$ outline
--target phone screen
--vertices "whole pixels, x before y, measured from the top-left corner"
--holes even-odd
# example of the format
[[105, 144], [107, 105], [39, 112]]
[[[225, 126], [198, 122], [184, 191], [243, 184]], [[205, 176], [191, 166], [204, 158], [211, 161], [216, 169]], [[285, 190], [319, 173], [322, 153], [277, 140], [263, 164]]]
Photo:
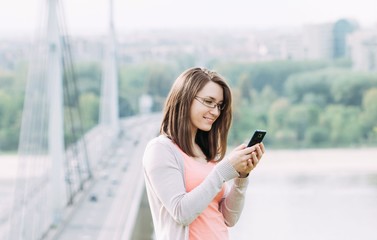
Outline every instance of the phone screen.
[[262, 142], [262, 141], [266, 134], [267, 133], [266, 130], [256, 130], [253, 135], [248, 144], [247, 147], [250, 147], [258, 143]]

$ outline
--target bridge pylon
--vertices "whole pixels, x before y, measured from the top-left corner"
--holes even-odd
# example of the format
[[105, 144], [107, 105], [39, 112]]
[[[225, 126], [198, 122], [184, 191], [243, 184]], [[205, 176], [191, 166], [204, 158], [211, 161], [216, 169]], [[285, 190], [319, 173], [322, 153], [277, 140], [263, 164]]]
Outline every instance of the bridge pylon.
[[109, 9], [109, 31], [106, 40], [105, 48], [104, 49], [104, 53], [102, 81], [100, 109], [100, 124], [105, 125], [109, 127], [117, 133], [119, 130], [119, 111], [118, 88], [118, 72], [117, 65], [116, 48], [115, 31], [113, 17], [113, 2], [114, 1], [110, 0]]
[[18, 170], [12, 209], [10, 211], [7, 227], [9, 231], [4, 239], [15, 240], [25, 240], [44, 239], [50, 230], [61, 224], [66, 215], [67, 207], [73, 203], [74, 199], [83, 188], [83, 184], [91, 178], [91, 171], [87, 157], [86, 146], [81, 123], [81, 118], [77, 99], [78, 93], [75, 87], [73, 67], [64, 18], [62, 0], [48, 0], [46, 6], [47, 12], [41, 24], [41, 32], [36, 38], [30, 59], [29, 71], [27, 79], [18, 150]]

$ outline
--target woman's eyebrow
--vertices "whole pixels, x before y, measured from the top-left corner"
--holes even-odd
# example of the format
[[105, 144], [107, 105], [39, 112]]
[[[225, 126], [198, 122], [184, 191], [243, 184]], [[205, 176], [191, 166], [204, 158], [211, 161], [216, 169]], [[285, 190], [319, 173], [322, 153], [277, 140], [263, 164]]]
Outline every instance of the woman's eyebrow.
[[[217, 101], [216, 98], [215, 98], [211, 96], [207, 96], [203, 98], [208, 98], [212, 100]], [[220, 103], [221, 103], [225, 100], [221, 100], [219, 101], [217, 102]]]

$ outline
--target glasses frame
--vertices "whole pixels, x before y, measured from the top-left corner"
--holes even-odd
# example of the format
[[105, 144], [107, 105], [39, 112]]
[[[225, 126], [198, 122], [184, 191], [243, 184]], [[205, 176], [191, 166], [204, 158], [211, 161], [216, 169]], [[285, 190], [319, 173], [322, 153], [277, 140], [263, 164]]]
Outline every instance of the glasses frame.
[[[193, 97], [203, 105], [207, 107], [212, 109], [217, 108], [220, 112], [225, 109], [225, 105], [224, 103], [218, 104], [220, 103], [217, 103], [209, 98], [205, 98], [197, 96]], [[205, 102], [207, 101], [211, 101], [216, 105], [211, 105]]]

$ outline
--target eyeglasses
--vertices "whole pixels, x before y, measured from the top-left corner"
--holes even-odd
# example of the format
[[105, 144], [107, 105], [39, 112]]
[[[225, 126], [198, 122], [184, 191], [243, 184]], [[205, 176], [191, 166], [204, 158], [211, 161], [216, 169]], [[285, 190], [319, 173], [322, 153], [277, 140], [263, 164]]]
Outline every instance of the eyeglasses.
[[222, 104], [217, 103], [211, 99], [207, 98], [203, 98], [198, 96], [195, 96], [196, 101], [197, 100], [205, 106], [211, 108], [212, 108], [212, 109], [217, 107], [218, 110], [221, 111], [225, 108], [225, 104], [221, 103]]

